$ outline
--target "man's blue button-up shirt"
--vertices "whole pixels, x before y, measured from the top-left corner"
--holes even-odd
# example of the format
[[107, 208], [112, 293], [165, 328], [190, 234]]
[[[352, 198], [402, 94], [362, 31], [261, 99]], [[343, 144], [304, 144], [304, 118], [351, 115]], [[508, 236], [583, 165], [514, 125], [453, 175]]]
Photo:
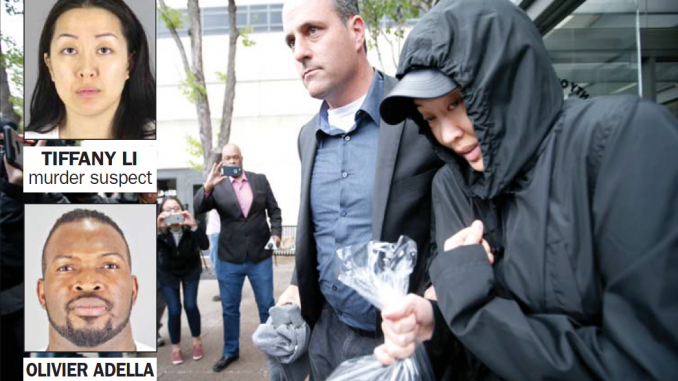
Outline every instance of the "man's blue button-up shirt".
[[347, 132], [331, 127], [328, 122], [328, 106], [326, 102], [322, 105], [317, 123], [316, 138], [318, 144], [311, 181], [311, 210], [318, 256], [318, 268], [320, 275], [320, 288], [327, 301], [337, 313], [340, 320], [349, 326], [371, 332], [375, 331], [376, 312], [370, 303], [340, 281], [338, 277], [341, 266], [336, 250], [346, 246], [364, 243], [372, 240], [372, 214], [374, 186], [380, 122], [379, 107], [383, 91], [383, 76], [376, 70], [375, 75], [365, 100], [355, 116], [355, 125]]

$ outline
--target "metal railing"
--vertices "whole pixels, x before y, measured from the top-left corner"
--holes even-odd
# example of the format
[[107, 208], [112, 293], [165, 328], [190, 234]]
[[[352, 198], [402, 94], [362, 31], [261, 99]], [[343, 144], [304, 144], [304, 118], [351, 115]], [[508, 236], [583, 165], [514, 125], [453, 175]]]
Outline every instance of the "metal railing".
[[282, 232], [281, 243], [280, 248], [274, 250], [274, 256], [294, 256], [295, 254], [296, 229], [296, 225], [284, 225], [282, 228]]

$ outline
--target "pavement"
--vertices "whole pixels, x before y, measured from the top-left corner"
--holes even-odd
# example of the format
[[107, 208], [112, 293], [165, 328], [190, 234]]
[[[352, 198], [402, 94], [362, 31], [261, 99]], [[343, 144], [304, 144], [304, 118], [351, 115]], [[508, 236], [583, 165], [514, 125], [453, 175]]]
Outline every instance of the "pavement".
[[[249, 281], [245, 281], [242, 298], [240, 329], [240, 358], [223, 371], [215, 374], [212, 370], [214, 364], [221, 356], [223, 345], [223, 325], [221, 303], [212, 300], [213, 296], [219, 295], [217, 280], [213, 275], [204, 271], [198, 290], [198, 304], [201, 315], [201, 334], [204, 350], [204, 357], [197, 361], [192, 360], [192, 340], [185, 313], [182, 314], [182, 337], [181, 341], [185, 363], [175, 366], [171, 362], [171, 346], [166, 326], [167, 313], [163, 317], [163, 326], [160, 331], [161, 336], [165, 339], [166, 344], [158, 348], [157, 359], [159, 372], [157, 379], [163, 381], [222, 380], [267, 381], [269, 376], [266, 356], [253, 345], [251, 338], [259, 323], [258, 311]], [[274, 258], [274, 293], [276, 300], [289, 284], [294, 266], [294, 257], [285, 257], [281, 256]]]

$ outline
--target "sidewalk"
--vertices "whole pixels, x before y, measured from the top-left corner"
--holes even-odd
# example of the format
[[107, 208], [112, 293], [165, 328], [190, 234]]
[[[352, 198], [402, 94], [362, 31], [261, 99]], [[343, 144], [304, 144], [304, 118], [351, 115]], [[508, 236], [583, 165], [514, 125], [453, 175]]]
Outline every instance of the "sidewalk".
[[[174, 366], [171, 362], [171, 345], [166, 327], [167, 313], [163, 316], [163, 326], [160, 332], [166, 343], [164, 347], [159, 347], [157, 352], [158, 370], [158, 380], [167, 381], [193, 381], [226, 380], [267, 381], [269, 377], [266, 356], [253, 346], [251, 337], [259, 324], [258, 312], [253, 293], [248, 281], [244, 285], [241, 305], [240, 340], [240, 358], [225, 370], [219, 373], [214, 373], [211, 368], [221, 356], [223, 344], [223, 333], [221, 303], [212, 301], [213, 295], [219, 295], [217, 281], [213, 276], [208, 276], [204, 273], [199, 286], [198, 297], [198, 305], [201, 313], [202, 337], [205, 355], [200, 361], [194, 361], [191, 357], [191, 337], [186, 318], [185, 313], [182, 314], [182, 345], [184, 357], [184, 364]], [[294, 257], [277, 257], [277, 266], [274, 261], [274, 293], [276, 300], [289, 284], [294, 266]]]

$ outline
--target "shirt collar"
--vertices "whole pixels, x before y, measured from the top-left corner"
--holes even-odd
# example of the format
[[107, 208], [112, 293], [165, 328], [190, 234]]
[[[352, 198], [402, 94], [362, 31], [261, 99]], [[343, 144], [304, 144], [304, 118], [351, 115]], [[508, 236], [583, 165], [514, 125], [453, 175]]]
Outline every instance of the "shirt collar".
[[[383, 76], [380, 71], [374, 69], [374, 77], [364, 101], [359, 109], [358, 113], [368, 115], [378, 127], [380, 123], [380, 119], [379, 108], [383, 93]], [[326, 101], [323, 101], [316, 124], [316, 132], [322, 131], [330, 135], [330, 130], [337, 131], [337, 129], [331, 128], [328, 122], [328, 112], [329, 106]], [[359, 124], [357, 120], [355, 124]]]
[[[243, 171], [242, 175], [241, 180], [242, 183], [247, 182], [249, 182], [247, 178], [247, 176], [245, 172]], [[236, 181], [236, 179], [232, 177], [229, 176], [229, 181], [230, 179], [231, 184]]]

